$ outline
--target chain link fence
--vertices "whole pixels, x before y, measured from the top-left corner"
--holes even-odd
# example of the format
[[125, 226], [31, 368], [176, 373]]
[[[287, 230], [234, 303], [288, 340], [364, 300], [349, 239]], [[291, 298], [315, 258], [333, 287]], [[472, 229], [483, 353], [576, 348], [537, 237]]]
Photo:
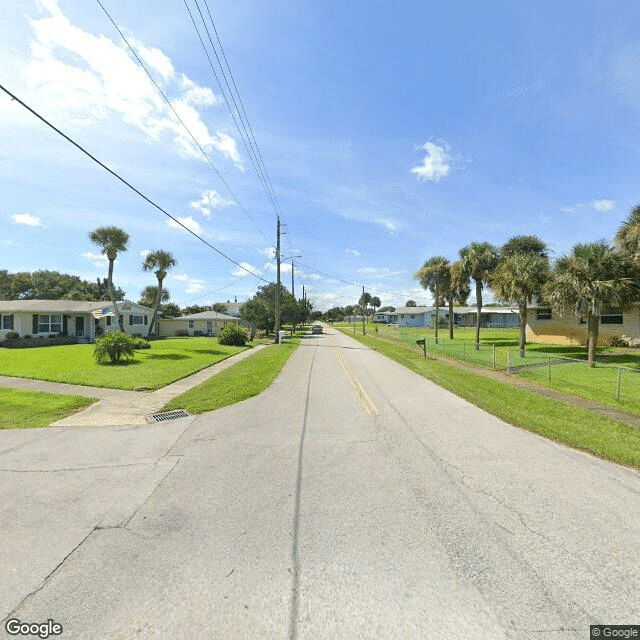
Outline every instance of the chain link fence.
[[[586, 359], [564, 357], [553, 353], [527, 349], [524, 358], [520, 357], [518, 348], [497, 346], [493, 344], [475, 344], [469, 341], [439, 337], [438, 343], [433, 336], [426, 336], [417, 330], [391, 330], [379, 327], [376, 332], [379, 336], [396, 340], [429, 353], [445, 356], [518, 376], [548, 387], [635, 412], [640, 412], [640, 369], [603, 362], [601, 356], [594, 368], [589, 368]], [[415, 344], [417, 340], [424, 341], [424, 345]]]

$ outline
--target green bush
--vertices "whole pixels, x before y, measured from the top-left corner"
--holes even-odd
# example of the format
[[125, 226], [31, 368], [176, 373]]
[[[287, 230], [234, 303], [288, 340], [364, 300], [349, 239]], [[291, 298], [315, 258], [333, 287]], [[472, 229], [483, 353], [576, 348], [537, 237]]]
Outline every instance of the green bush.
[[151, 345], [149, 341], [142, 337], [133, 337], [133, 348], [136, 350], [150, 349]]
[[613, 347], [629, 347], [629, 343], [624, 336], [622, 337], [615, 335], [609, 337], [609, 345]]
[[12, 331], [8, 331], [5, 337], [7, 341], [8, 340], [15, 340], [19, 338], [19, 336], [18, 332]]
[[218, 343], [224, 345], [245, 346], [247, 340], [247, 336], [245, 330], [239, 326], [234, 324], [230, 324], [223, 328], [218, 335]]
[[113, 332], [101, 337], [96, 340], [94, 351], [94, 358], [100, 364], [105, 364], [109, 362], [114, 365], [124, 359], [128, 359], [134, 356], [134, 339], [124, 333], [118, 332]]

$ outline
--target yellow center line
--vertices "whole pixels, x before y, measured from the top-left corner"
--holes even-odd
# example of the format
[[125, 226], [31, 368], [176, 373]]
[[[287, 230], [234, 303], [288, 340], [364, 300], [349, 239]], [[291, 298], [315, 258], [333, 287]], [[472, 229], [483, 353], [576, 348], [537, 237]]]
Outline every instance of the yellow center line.
[[347, 379], [351, 385], [364, 412], [369, 415], [379, 415], [379, 412], [375, 404], [350, 368], [345, 359], [335, 346], [333, 348], [337, 358], [342, 367]]

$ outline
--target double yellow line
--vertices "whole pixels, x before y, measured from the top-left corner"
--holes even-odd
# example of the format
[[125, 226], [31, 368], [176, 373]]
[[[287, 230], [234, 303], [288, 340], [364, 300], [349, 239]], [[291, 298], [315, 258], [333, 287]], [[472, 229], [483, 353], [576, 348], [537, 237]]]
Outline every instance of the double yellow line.
[[337, 358], [344, 372], [347, 379], [351, 385], [362, 408], [365, 413], [372, 416], [379, 415], [379, 412], [374, 402], [360, 383], [353, 372], [348, 365], [345, 359], [335, 346], [333, 348]]

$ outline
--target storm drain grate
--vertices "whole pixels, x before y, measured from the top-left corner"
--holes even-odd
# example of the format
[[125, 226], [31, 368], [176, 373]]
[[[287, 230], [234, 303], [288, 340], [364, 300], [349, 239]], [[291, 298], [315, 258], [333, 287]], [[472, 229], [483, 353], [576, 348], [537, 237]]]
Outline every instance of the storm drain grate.
[[175, 410], [162, 413], [149, 414], [145, 416], [148, 422], [160, 422], [173, 420], [181, 418], [189, 417], [190, 415], [187, 411], [183, 410]]

